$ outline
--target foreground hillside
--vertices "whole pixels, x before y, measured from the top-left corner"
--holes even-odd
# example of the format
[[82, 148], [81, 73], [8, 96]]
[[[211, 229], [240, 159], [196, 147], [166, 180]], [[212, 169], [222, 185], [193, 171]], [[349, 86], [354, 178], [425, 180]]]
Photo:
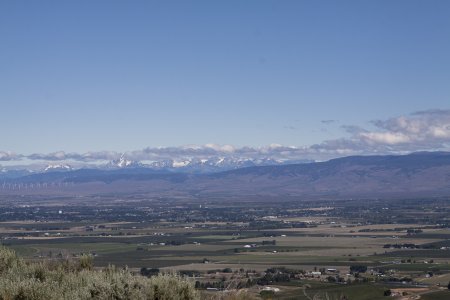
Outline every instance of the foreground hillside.
[[92, 270], [90, 257], [82, 257], [79, 262], [39, 263], [28, 263], [17, 257], [14, 252], [6, 248], [0, 248], [0, 299], [7, 300], [11, 299], [48, 300], [74, 299], [148, 299], [169, 300], [173, 299], [188, 300], [199, 299], [199, 295], [194, 288], [191, 282], [174, 275], [161, 275], [149, 278], [134, 275], [127, 270], [110, 267], [100, 271]]

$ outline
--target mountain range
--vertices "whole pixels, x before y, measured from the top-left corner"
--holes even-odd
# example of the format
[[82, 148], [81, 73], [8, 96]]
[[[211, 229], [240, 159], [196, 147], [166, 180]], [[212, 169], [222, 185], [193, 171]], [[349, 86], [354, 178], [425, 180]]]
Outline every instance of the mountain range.
[[372, 156], [352, 156], [320, 162], [281, 165], [251, 166], [216, 172], [198, 172], [174, 171], [173, 162], [171, 167], [163, 166], [156, 168], [133, 163], [115, 162], [127, 167], [112, 167], [105, 169], [83, 169], [73, 170], [65, 168], [10, 178], [3, 178], [3, 185], [0, 181], [0, 193], [45, 193], [45, 189], [36, 190], [36, 184], [46, 186], [49, 191], [73, 194], [130, 193], [140, 193], [156, 196], [193, 196], [197, 197], [224, 196], [280, 196], [335, 199], [360, 197], [364, 198], [403, 197], [450, 196], [450, 152], [419, 152], [406, 155]]
[[230, 157], [210, 157], [202, 159], [196, 158], [187, 158], [179, 160], [171, 159], [160, 160], [147, 163], [143, 163], [139, 161], [130, 160], [123, 154], [117, 159], [112, 160], [105, 164], [93, 165], [89, 165], [77, 168], [67, 163], [61, 163], [49, 164], [42, 166], [34, 166], [33, 168], [17, 167], [12, 167], [0, 169], [0, 179], [21, 177], [18, 175], [29, 175], [56, 171], [61, 172], [83, 169], [111, 170], [124, 169], [134, 169], [138, 168], [143, 169], [148, 169], [161, 172], [168, 172], [202, 174], [213, 173], [254, 166], [282, 165], [298, 163], [305, 163], [314, 162], [311, 160], [278, 160], [271, 158], [260, 158], [254, 159], [250, 158]]

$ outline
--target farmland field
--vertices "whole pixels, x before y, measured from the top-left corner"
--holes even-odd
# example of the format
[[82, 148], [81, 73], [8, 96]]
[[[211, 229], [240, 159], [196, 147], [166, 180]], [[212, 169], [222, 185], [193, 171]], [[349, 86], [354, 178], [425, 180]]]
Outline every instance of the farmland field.
[[[33, 209], [21, 202], [1, 209], [13, 211], [0, 225], [3, 244], [29, 260], [55, 260], [74, 259], [85, 254], [92, 255], [95, 266], [102, 267], [112, 264], [139, 272], [143, 270], [173, 271], [197, 278], [199, 289], [211, 286], [219, 288], [232, 283], [245, 284], [255, 296], [265, 285], [276, 286], [281, 290], [275, 294], [277, 299], [308, 299], [312, 297], [338, 297], [342, 294], [352, 299], [383, 299], [385, 291], [396, 285], [422, 289], [415, 292], [426, 297], [445, 295], [447, 291], [439, 291], [439, 286], [444, 287], [450, 280], [450, 234], [448, 214], [449, 208], [445, 200], [428, 200], [429, 214], [420, 213], [421, 218], [411, 218], [419, 212], [404, 208], [403, 201], [385, 201], [368, 206], [358, 204], [354, 201], [328, 202], [282, 202], [274, 204], [263, 203], [257, 210], [252, 202], [228, 203], [226, 208], [220, 202], [204, 200], [202, 206], [176, 202], [166, 203], [157, 209], [148, 210], [150, 203], [143, 199], [130, 205], [120, 201], [113, 204], [95, 203], [88, 205], [74, 201], [63, 206], [58, 200], [48, 201]], [[34, 211], [30, 222], [15, 216], [23, 215], [24, 211]], [[113, 210], [117, 211], [114, 219], [106, 213]], [[64, 210], [48, 219], [49, 213]], [[438, 214], [431, 209], [441, 205]], [[291, 275], [283, 277], [283, 272]]]

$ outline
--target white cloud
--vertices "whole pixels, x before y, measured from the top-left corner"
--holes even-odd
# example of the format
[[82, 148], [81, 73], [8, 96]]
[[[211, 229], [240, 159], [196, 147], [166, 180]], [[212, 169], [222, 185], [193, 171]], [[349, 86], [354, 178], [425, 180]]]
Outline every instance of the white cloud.
[[[370, 129], [349, 125], [342, 126], [350, 137], [327, 140], [316, 145], [298, 147], [294, 146], [285, 146], [278, 144], [271, 144], [261, 147], [237, 147], [230, 145], [211, 144], [201, 145], [188, 145], [177, 147], [150, 147], [124, 153], [127, 159], [139, 161], [152, 161], [169, 160], [182, 161], [189, 158], [204, 159], [215, 157], [227, 157], [260, 159], [267, 158], [282, 160], [298, 160], [309, 159], [324, 160], [340, 156], [376, 154], [395, 154], [418, 151], [450, 150], [450, 110], [428, 110], [384, 120], [376, 120], [372, 122], [374, 128]], [[24, 159], [33, 160], [56, 161], [72, 160], [82, 163], [98, 163], [118, 159], [123, 153], [112, 151], [104, 151], [80, 153], [68, 153], [61, 151], [45, 154], [22, 155], [7, 151], [0, 151], [0, 161], [14, 161]]]
[[227, 153], [231, 153], [235, 151], [235, 148], [231, 145], [225, 145], [211, 144], [207, 144], [203, 147], [213, 149], [214, 151]]
[[382, 132], [370, 132], [366, 133], [360, 133], [360, 137], [364, 140], [369, 144], [381, 144], [394, 145], [399, 144], [406, 143], [410, 141], [410, 138], [406, 135], [402, 133]]
[[393, 146], [398, 145], [403, 151], [405, 147], [411, 151], [424, 150], [432, 150], [447, 149], [450, 141], [450, 110], [430, 110], [417, 112], [407, 116], [402, 116], [385, 120], [378, 120], [373, 122], [377, 130], [373, 132], [360, 133], [360, 137], [369, 144], [374, 144], [380, 146], [386, 145]]
[[34, 153], [30, 155], [24, 157], [31, 160], [57, 161], [71, 160], [83, 162], [93, 162], [101, 160], [111, 160], [116, 159], [120, 157], [120, 153], [112, 151], [88, 152], [82, 154], [76, 153], [67, 153], [63, 151], [54, 152], [45, 154], [39, 153]]
[[[424, 151], [433, 151], [437, 150], [446, 151], [450, 151], [450, 110], [427, 110], [413, 113], [409, 115], [392, 118], [385, 120], [376, 120], [372, 122], [374, 129], [368, 129], [357, 126], [347, 125], [341, 127], [350, 135], [348, 138], [343, 138], [325, 141], [319, 144], [313, 145], [308, 148], [313, 149], [324, 157], [325, 153], [331, 157], [346, 155], [390, 154], [399, 154], [407, 152]], [[308, 151], [311, 156], [313, 151]]]
[[10, 151], [0, 151], [0, 161], [8, 161], [19, 160], [21, 159], [21, 155], [15, 153]]

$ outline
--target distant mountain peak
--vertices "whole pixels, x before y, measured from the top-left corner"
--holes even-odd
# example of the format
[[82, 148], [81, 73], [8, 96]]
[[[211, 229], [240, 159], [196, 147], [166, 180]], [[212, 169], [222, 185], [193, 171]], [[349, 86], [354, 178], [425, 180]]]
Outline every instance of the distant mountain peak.
[[[11, 170], [6, 173], [0, 173], [4, 182], [16, 183], [33, 182], [67, 182], [100, 184], [102, 182], [109, 184], [101, 187], [109, 192], [122, 191], [125, 186], [131, 191], [138, 187], [143, 192], [149, 192], [164, 196], [178, 194], [192, 196], [192, 190], [197, 196], [222, 195], [238, 196], [249, 195], [288, 196], [308, 198], [313, 197], [324, 199], [348, 199], [353, 198], [364, 199], [373, 198], [446, 197], [450, 196], [450, 153], [422, 153], [397, 156], [393, 155], [365, 156], [351, 156], [318, 163], [301, 163], [289, 164], [285, 161], [269, 164], [265, 159], [261, 159], [264, 165], [250, 165], [258, 163], [257, 159], [222, 157], [215, 157], [205, 160], [196, 158], [161, 161], [160, 168], [128, 160], [123, 156], [115, 161], [115, 167], [108, 170], [98, 169], [80, 169], [70, 172], [44, 172], [32, 174], [27, 170], [15, 171]], [[67, 169], [67, 166], [52, 165], [50, 170]], [[143, 168], [131, 168], [140, 164]], [[121, 165], [125, 169], [118, 169]], [[116, 180], [121, 182], [115, 185]]]
[[140, 162], [136, 161], [130, 160], [125, 157], [125, 153], [124, 153], [119, 157], [121, 158], [111, 161], [108, 165], [108, 167], [123, 168], [135, 167], [139, 167], [143, 166]]
[[143, 166], [154, 169], [160, 169], [171, 170], [179, 172], [198, 173], [212, 173], [237, 169], [247, 167], [277, 165], [282, 165], [290, 163], [308, 163], [313, 161], [306, 160], [284, 161], [276, 160], [272, 158], [257, 158], [235, 157], [213, 156], [214, 157], [200, 158], [183, 158], [174, 160], [170, 159], [152, 162], [148, 165], [143, 165]]
[[66, 164], [49, 164], [44, 168], [44, 172], [55, 171], [71, 171], [73, 169], [70, 165]]
[[188, 160], [174, 161], [173, 160], [172, 167], [175, 168], [185, 167], [191, 164], [192, 162], [192, 160], [190, 160], [186, 159]]

